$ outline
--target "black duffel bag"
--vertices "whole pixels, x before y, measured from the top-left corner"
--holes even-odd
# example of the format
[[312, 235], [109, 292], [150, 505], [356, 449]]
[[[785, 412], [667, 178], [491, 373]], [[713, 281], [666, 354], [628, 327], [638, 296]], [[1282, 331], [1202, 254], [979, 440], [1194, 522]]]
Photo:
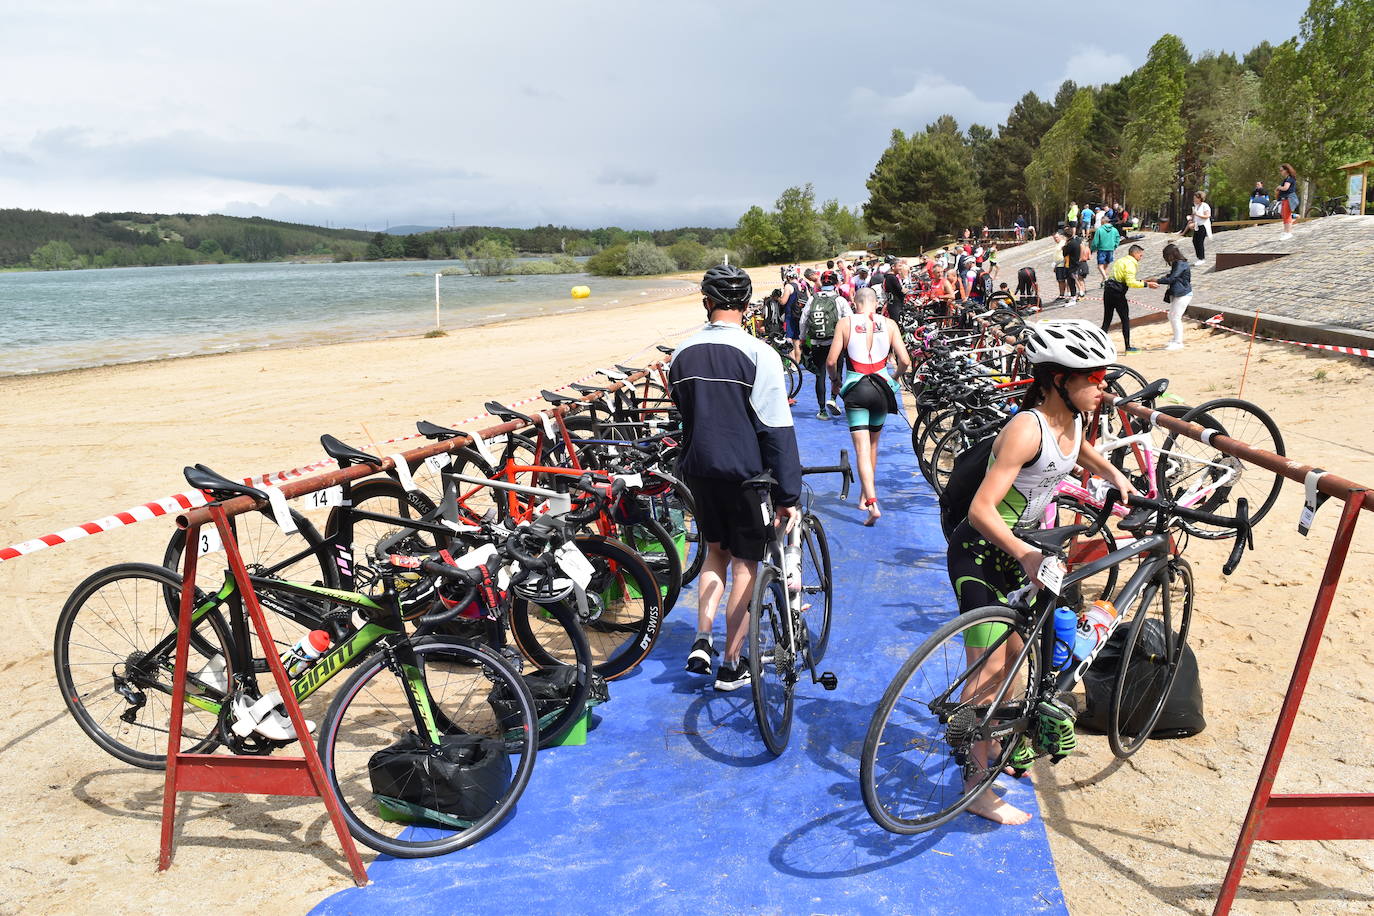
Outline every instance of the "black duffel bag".
[[441, 738], [439, 749], [422, 747], [416, 733], [408, 733], [391, 746], [373, 754], [369, 761], [369, 772], [373, 794], [384, 819], [410, 823], [428, 822], [451, 827], [466, 828], [495, 808], [508, 789], [512, 776], [512, 766], [504, 743], [498, 739], [470, 734], [447, 735]]
[[[567, 707], [576, 690], [578, 671], [575, 666], [556, 666], [538, 669], [522, 676], [535, 701], [536, 715], [541, 725], [550, 721]], [[508, 730], [521, 726], [520, 707], [504, 682], [498, 682], [488, 696], [488, 701], [495, 713], [502, 728]], [[587, 709], [609, 701], [609, 692], [605, 678], [592, 672], [586, 703]]]
[[[1185, 643], [1173, 686], [1150, 736], [1154, 738], [1187, 737], [1201, 732], [1206, 726], [1197, 660], [1192, 648]], [[1107, 732], [1113, 689], [1131, 624], [1118, 627], [1084, 676], [1086, 711], [1078, 720], [1079, 725], [1097, 732]], [[1158, 689], [1155, 682], [1158, 669], [1148, 665], [1132, 665], [1124, 686], [1123, 709], [1152, 710]], [[1148, 618], [1137, 645], [1137, 651], [1162, 656], [1165, 651], [1164, 627], [1160, 619]], [[1140, 722], [1122, 722], [1121, 732], [1128, 735], [1139, 734]], [[1145, 691], [1154, 691], [1153, 696], [1144, 696]]]

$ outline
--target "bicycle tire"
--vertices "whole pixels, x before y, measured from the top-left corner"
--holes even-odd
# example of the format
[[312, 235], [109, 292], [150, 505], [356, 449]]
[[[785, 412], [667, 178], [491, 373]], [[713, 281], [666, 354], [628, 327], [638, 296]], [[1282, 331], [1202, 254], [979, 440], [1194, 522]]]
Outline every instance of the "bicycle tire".
[[[801, 537], [801, 582], [803, 606], [802, 617], [808, 632], [808, 652], [811, 664], [819, 666], [827, 650], [832, 627], [834, 583], [828, 539], [820, 519], [809, 513], [804, 516]], [[818, 595], [821, 599], [819, 609], [814, 596]]]
[[1309, 206], [1304, 215], [1305, 219], [1315, 219], [1327, 215], [1325, 211], [1321, 206]]
[[[475, 523], [481, 519], [487, 510], [496, 508], [489, 489], [460, 483], [459, 515], [458, 522]], [[469, 445], [457, 449], [450, 454], [450, 461], [446, 470], [489, 478], [493, 475], [491, 466], [476, 449]], [[412, 462], [411, 475], [420, 492], [432, 507], [442, 504], [444, 486], [442, 474], [437, 474], [427, 468], [423, 461]], [[480, 495], [485, 492], [486, 498], [470, 506], [462, 495]]]
[[[1247, 498], [1250, 521], [1255, 525], [1264, 518], [1276, 502], [1284, 481], [1282, 476], [1224, 454], [1187, 436], [1171, 433], [1164, 442], [1155, 473], [1161, 487], [1173, 500], [1187, 495], [1189, 488], [1215, 481], [1224, 468], [1236, 475], [1232, 483], [1214, 490], [1192, 507], [1212, 514], [1224, 514], [1239, 496]], [[1196, 423], [1224, 435], [1283, 456], [1286, 450], [1280, 430], [1267, 412], [1250, 402], [1235, 398], [1221, 398], [1198, 405], [1182, 417], [1183, 421]], [[1180, 519], [1184, 529], [1198, 538], [1217, 540], [1235, 537], [1235, 529], [1217, 529], [1189, 520]], [[1187, 456], [1197, 462], [1192, 470], [1185, 466]]]
[[[389, 478], [376, 477], [364, 481], [350, 488], [351, 507], [338, 506], [331, 510], [326, 523], [327, 538], [336, 543], [344, 516], [350, 509], [369, 511], [401, 518], [434, 520], [438, 514], [436, 504], [422, 491], [408, 491], [399, 483]], [[349, 545], [355, 565], [371, 565], [379, 560], [372, 554], [375, 546], [402, 529], [402, 525], [367, 519], [356, 519], [354, 523], [353, 542]], [[442, 545], [432, 533], [416, 531], [397, 544], [394, 553], [424, 554], [435, 551]]]
[[[889, 832], [911, 835], [934, 829], [956, 817], [986, 791], [1008, 760], [1025, 728], [1013, 720], [1012, 730], [974, 784], [965, 786], [966, 762], [973, 759], [974, 743], [967, 737], [978, 724], [979, 709], [962, 698], [947, 708], [961, 719], [953, 723], [931, 709], [935, 699], [995, 660], [990, 652], [970, 662], [961, 638], [975, 625], [1003, 624], [1022, 641], [1030, 637], [1023, 617], [1003, 606], [988, 606], [963, 613], [939, 628], [903, 663], [878, 704], [866, 734], [860, 760], [860, 783], [865, 806], [873, 820]], [[1010, 685], [997, 719], [1005, 721], [1010, 714], [1024, 719], [1035, 696], [1039, 664], [1038, 647], [1031, 647], [1022, 663], [997, 676]], [[906, 752], [919, 753], [924, 750], [924, 762], [905, 761]], [[1000, 643], [1003, 650], [1013, 646], [1010, 635]], [[984, 720], [992, 719], [990, 707], [981, 714]], [[951, 742], [952, 725], [961, 729]]]
[[[81, 582], [68, 598], [58, 618], [54, 639], [54, 664], [62, 699], [80, 728], [101, 748], [125, 763], [148, 769], [165, 769], [169, 735], [175, 654], [176, 618], [165, 613], [168, 592], [179, 602], [182, 584], [180, 577], [160, 566], [142, 563], [125, 563], [101, 569]], [[224, 661], [223, 674], [207, 674], [201, 683], [188, 677], [188, 690], [219, 703], [232, 677], [231, 637], [221, 617], [209, 613], [195, 626], [201, 638], [191, 641], [188, 669], [198, 677], [216, 657]], [[218, 715], [188, 702], [184, 711], [182, 753], [207, 753], [218, 744]], [[115, 670], [121, 667], [127, 680], [134, 662], [133, 684], [117, 685]], [[165, 643], [154, 656], [147, 651]], [[133, 695], [120, 692], [121, 685]]]
[[[372, 792], [368, 766], [371, 756], [411, 732], [424, 736], [425, 728], [410, 708], [400, 672], [393, 671], [384, 652], [373, 654], [347, 679], [329, 706], [317, 742], [325, 774], [338, 800], [341, 813], [353, 837], [373, 849], [402, 859], [439, 855], [469, 846], [491, 832], [512, 810], [527, 785], [536, 759], [536, 708], [522, 677], [498, 654], [457, 640], [431, 637], [412, 643], [426, 692], [440, 713], [441, 727], [448, 734], [464, 733], [499, 739], [512, 759], [512, 778], [491, 809], [463, 828], [398, 824], [390, 820]], [[519, 706], [518, 724], [506, 728], [487, 699], [494, 685], [501, 684]]]
[[587, 589], [590, 619], [582, 620], [573, 597], [542, 606], [517, 595], [512, 602], [510, 620], [512, 637], [522, 654], [537, 665], [570, 664], [572, 659], [562, 627], [551, 627], [539, 611], [563, 604], [581, 623], [590, 647], [592, 669], [609, 682], [635, 668], [652, 649], [660, 630], [661, 606], [653, 574], [632, 548], [616, 540], [596, 535], [579, 535], [574, 541], [596, 571]]
[[[1190, 625], [1194, 590], [1191, 567], [1184, 558], [1172, 558], [1156, 579], [1161, 579], [1143, 597], [1124, 644], [1110, 702], [1107, 731], [1110, 746], [1115, 756], [1124, 760], [1133, 755], [1148, 739], [1161, 714], [1177, 676]], [[1155, 653], [1147, 643], [1162, 640], [1164, 653]], [[1160, 607], [1160, 617], [1152, 617], [1149, 610], [1156, 600]], [[1137, 698], [1126, 706], [1128, 685]], [[1147, 626], [1157, 632], [1147, 634]]]
[[641, 521], [618, 526], [617, 539], [634, 547], [641, 560], [648, 566], [658, 584], [661, 597], [661, 611], [665, 616], [675, 606], [683, 585], [683, 564], [673, 536], [659, 521], [650, 516]]
[[790, 735], [799, 662], [793, 641], [788, 638], [789, 627], [785, 619], [790, 612], [786, 585], [774, 567], [767, 566], [760, 569], [755, 582], [749, 610], [748, 659], [756, 720], [765, 745], [775, 757], [786, 750]]
[[701, 539], [699, 526], [696, 521], [696, 506], [694, 498], [686, 484], [679, 481], [674, 483], [672, 488], [662, 503], [662, 511], [666, 516], [665, 526], [673, 533], [680, 524], [684, 537], [686, 552], [683, 562], [683, 586], [690, 584], [699, 574], [705, 559], [706, 548]]

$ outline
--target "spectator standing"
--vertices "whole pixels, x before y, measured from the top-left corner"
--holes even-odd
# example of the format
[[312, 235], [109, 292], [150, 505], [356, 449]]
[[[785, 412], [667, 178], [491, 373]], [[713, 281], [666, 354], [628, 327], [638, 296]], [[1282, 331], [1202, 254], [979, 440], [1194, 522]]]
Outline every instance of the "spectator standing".
[[1206, 201], [1206, 195], [1204, 191], [1198, 189], [1193, 196], [1193, 205], [1189, 220], [1193, 228], [1193, 243], [1196, 256], [1196, 266], [1205, 266], [1205, 245], [1207, 237], [1211, 234], [1211, 207]]
[[1095, 251], [1098, 268], [1105, 283], [1111, 265], [1115, 257], [1114, 253], [1120, 242], [1120, 235], [1113, 223], [1102, 221], [1094, 233], [1092, 247]]
[[997, 243], [992, 243], [987, 254], [987, 264], [990, 276], [995, 281], [998, 275], [998, 260], [999, 248]]
[[1082, 244], [1077, 235], [1077, 226], [1071, 223], [1065, 230], [1067, 236], [1061, 249], [1064, 257], [1065, 270], [1068, 293], [1068, 298], [1082, 298], [1087, 290], [1078, 288], [1079, 263], [1082, 258]]
[[1076, 201], [1071, 201], [1065, 216], [1065, 224], [1066, 228], [1076, 226], [1079, 214], [1079, 208]]
[[1176, 245], [1170, 243], [1163, 248], [1162, 256], [1170, 271], [1164, 276], [1159, 278], [1155, 283], [1166, 287], [1164, 302], [1169, 305], [1168, 316], [1172, 331], [1172, 339], [1165, 349], [1172, 351], [1183, 349], [1183, 317], [1192, 297], [1191, 276], [1191, 267]]
[[707, 551], [700, 576], [697, 634], [685, 666], [689, 672], [710, 675], [713, 655], [712, 632], [715, 614], [725, 593], [727, 572], [731, 580], [726, 616], [725, 655], [714, 682], [717, 690], [730, 691], [751, 685], [747, 660], [741, 656], [757, 564], [763, 557], [768, 533], [754, 496], [743, 488], [742, 482], [766, 470], [778, 481], [773, 493], [778, 523], [790, 529], [797, 521], [796, 505], [801, 495], [801, 469], [780, 357], [768, 344], [744, 333], [740, 320], [753, 292], [748, 274], [736, 266], [718, 266], [707, 271], [701, 285], [708, 324], [676, 350], [669, 376], [670, 393], [683, 418], [684, 442], [679, 468], [694, 498], [696, 523]]
[[1275, 191], [1275, 196], [1281, 201], [1284, 230], [1280, 236], [1281, 240], [1292, 239], [1292, 223], [1300, 208], [1300, 202], [1297, 190], [1297, 176], [1292, 164], [1284, 163], [1281, 166], [1281, 180]]
[[1128, 250], [1128, 255], [1114, 261], [1108, 278], [1103, 287], [1104, 315], [1102, 331], [1109, 333], [1113, 312], [1120, 318], [1126, 352], [1138, 352], [1138, 348], [1130, 347], [1130, 337], [1129, 305], [1126, 292], [1131, 288], [1157, 288], [1157, 282], [1152, 280], [1143, 282], [1137, 279], [1138, 264], [1144, 253], [1143, 247], [1134, 243]]

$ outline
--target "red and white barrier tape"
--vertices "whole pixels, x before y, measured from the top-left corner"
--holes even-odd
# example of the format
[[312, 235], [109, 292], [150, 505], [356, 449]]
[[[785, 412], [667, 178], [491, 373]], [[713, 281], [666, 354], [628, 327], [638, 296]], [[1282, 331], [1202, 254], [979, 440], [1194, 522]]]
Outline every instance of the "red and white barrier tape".
[[[8, 561], [88, 536], [204, 505], [208, 501], [199, 490], [192, 490], [149, 501], [115, 514], [21, 542], [0, 550], [0, 562]], [[243, 483], [250, 486], [273, 485], [277, 482], [301, 477], [335, 464], [333, 459], [327, 458], [304, 466], [243, 478]], [[373, 443], [374, 447], [420, 438], [418, 433]], [[452, 424], [460, 429], [490, 414], [484, 412]], [[598, 372], [593, 372], [574, 381], [551, 390], [561, 390], [597, 377]], [[517, 407], [542, 400], [541, 396], [535, 395], [511, 402], [508, 406]]]
[[[1363, 348], [1321, 344], [1278, 338], [1267, 337], [1260, 335], [1254, 335], [1257, 339], [1272, 342], [1280, 342], [1306, 348], [1366, 358], [1374, 358], [1374, 350]], [[1225, 320], [1223, 315], [1217, 314], [1202, 323], [1217, 329], [1250, 337], [1252, 332], [1246, 330], [1227, 327], [1221, 323]]]

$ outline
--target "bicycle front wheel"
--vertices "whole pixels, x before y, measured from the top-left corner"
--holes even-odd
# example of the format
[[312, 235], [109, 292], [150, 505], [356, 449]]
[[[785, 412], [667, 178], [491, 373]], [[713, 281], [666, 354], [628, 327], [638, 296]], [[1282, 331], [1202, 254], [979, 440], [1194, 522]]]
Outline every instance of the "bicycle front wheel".
[[[414, 642], [415, 669], [399, 663], [393, 671], [389, 652], [377, 652], [349, 677], [330, 705], [319, 735], [318, 748], [327, 779], [339, 799], [341, 812], [354, 837], [372, 849], [398, 857], [413, 858], [444, 854], [471, 845], [493, 830], [511, 812], [529, 780], [536, 756], [537, 724], [534, 702], [520, 675], [494, 652], [444, 638], [431, 638]], [[403, 779], [392, 778], [381, 792], [373, 775], [374, 756], [409, 737], [434, 748], [433, 733], [444, 737], [481, 736], [481, 760], [497, 770], [509, 768], [508, 779], [499, 772], [476, 781], [453, 810], [441, 812], [424, 801], [452, 794], [451, 784], [438, 778], [440, 767], [416, 767]], [[499, 689], [509, 704], [503, 717], [488, 699]], [[425, 711], [422, 715], [412, 709], [412, 702]]]
[[1193, 577], [1190, 565], [1182, 558], [1173, 558], [1144, 595], [1125, 642], [1111, 697], [1108, 730], [1109, 743], [1114, 754], [1123, 760], [1135, 753], [1149, 737], [1161, 715], [1178, 672], [1190, 625], [1193, 600]]
[[756, 719], [766, 747], [773, 755], [780, 755], [785, 750], [789, 740], [799, 662], [795, 648], [795, 641], [790, 637], [788, 596], [786, 586], [772, 566], [761, 568], [755, 581], [750, 611], [748, 639], [749, 653], [748, 658]]
[[[183, 580], [164, 568], [149, 564], [125, 563], [100, 570], [81, 583], [69, 597], [59, 617], [54, 640], [54, 664], [63, 699], [80, 728], [103, 749], [123, 762], [149, 769], [164, 769], [169, 738], [176, 642], [177, 618], [168, 614], [168, 601], [178, 608]], [[212, 612], [196, 624], [190, 648], [181, 753], [206, 753], [218, 743], [218, 712], [231, 679], [230, 637], [221, 617]]]
[[819, 665], [828, 647], [832, 622], [834, 585], [828, 539], [819, 518], [808, 513], [804, 518], [801, 534], [801, 563], [802, 619], [807, 629], [809, 660], [814, 665]]
[[798, 363], [789, 356], [781, 355], [787, 391], [789, 399], [795, 399], [801, 389], [803, 378], [803, 374]]
[[860, 779], [865, 806], [874, 820], [888, 832], [914, 834], [934, 829], [956, 817], [985, 792], [1005, 765], [1029, 724], [1038, 674], [1038, 656], [1033, 645], [1023, 652], [1030, 632], [1021, 617], [1003, 606], [990, 606], [963, 613], [937, 630], [902, 666], [887, 689], [872, 718], [862, 749]]

